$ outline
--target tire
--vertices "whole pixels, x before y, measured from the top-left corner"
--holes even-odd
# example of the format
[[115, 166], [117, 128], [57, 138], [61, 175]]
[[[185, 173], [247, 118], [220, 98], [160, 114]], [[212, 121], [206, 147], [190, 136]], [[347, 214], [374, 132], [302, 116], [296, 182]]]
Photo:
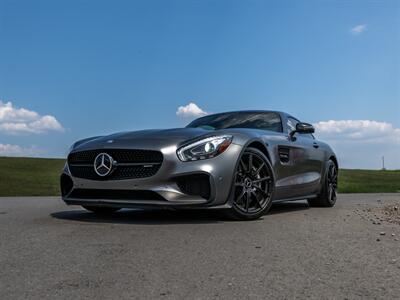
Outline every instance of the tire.
[[226, 213], [227, 217], [237, 220], [252, 220], [257, 219], [266, 213], [270, 209], [272, 202], [272, 198], [274, 186], [274, 175], [271, 164], [265, 155], [258, 149], [248, 147], [241, 155], [236, 168], [230, 195], [230, 201], [232, 206]]
[[85, 206], [81, 206], [87, 210], [97, 214], [111, 214], [119, 210], [120, 210], [120, 208], [112, 207], [93, 206], [89, 206], [83, 205]]
[[332, 207], [335, 205], [337, 197], [338, 177], [338, 172], [337, 167], [333, 161], [329, 160], [326, 164], [324, 179], [322, 186], [321, 193], [317, 197], [312, 199], [308, 199], [308, 202], [311, 207]]

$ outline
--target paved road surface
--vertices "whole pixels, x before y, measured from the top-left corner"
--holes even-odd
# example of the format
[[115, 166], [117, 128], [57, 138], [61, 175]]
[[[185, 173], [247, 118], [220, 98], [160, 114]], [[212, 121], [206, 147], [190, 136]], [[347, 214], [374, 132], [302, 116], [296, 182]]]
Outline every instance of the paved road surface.
[[309, 208], [305, 202], [296, 202], [274, 206], [270, 214], [257, 221], [247, 222], [228, 221], [213, 213], [202, 211], [181, 212], [159, 211], [123, 211], [111, 217], [98, 217], [77, 207], [66, 206], [57, 198], [0, 198], [0, 299], [7, 299], [136, 299], [311, 299], [400, 299], [400, 226], [379, 220], [380, 216], [374, 216], [374, 210], [386, 204], [400, 203], [400, 194], [372, 195], [341, 195], [335, 208]]

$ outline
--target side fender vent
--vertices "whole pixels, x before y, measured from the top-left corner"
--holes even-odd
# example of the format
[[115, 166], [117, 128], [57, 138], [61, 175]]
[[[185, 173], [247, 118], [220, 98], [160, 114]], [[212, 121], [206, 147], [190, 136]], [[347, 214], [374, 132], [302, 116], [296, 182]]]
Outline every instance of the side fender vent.
[[284, 163], [288, 163], [290, 159], [290, 150], [289, 148], [279, 147], [278, 150], [278, 154], [281, 162]]

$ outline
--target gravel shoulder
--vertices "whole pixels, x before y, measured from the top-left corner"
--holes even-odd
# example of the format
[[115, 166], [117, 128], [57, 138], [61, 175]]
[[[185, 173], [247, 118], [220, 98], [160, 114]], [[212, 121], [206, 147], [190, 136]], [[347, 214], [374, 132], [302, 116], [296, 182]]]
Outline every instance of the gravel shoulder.
[[303, 201], [274, 205], [271, 212], [260, 220], [249, 222], [226, 221], [214, 211], [141, 211], [125, 210], [110, 217], [98, 217], [77, 207], [65, 205], [56, 197], [0, 198], [0, 299], [68, 299], [72, 298], [131, 299], [309, 299], [397, 299], [400, 294], [400, 229], [396, 207], [400, 207], [400, 194], [341, 194], [335, 208], [311, 208]]

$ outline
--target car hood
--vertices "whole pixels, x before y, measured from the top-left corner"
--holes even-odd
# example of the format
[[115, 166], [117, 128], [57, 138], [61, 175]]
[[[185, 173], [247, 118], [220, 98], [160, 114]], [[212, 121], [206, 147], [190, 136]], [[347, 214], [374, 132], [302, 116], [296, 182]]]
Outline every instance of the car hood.
[[178, 146], [188, 141], [204, 136], [217, 134], [218, 131], [210, 130], [199, 128], [177, 128], [175, 129], [147, 130], [118, 133], [106, 136], [96, 137], [90, 139], [86, 139], [79, 142], [75, 143], [73, 151], [78, 151], [102, 148], [120, 148], [155, 149], [159, 149], [170, 146]]

